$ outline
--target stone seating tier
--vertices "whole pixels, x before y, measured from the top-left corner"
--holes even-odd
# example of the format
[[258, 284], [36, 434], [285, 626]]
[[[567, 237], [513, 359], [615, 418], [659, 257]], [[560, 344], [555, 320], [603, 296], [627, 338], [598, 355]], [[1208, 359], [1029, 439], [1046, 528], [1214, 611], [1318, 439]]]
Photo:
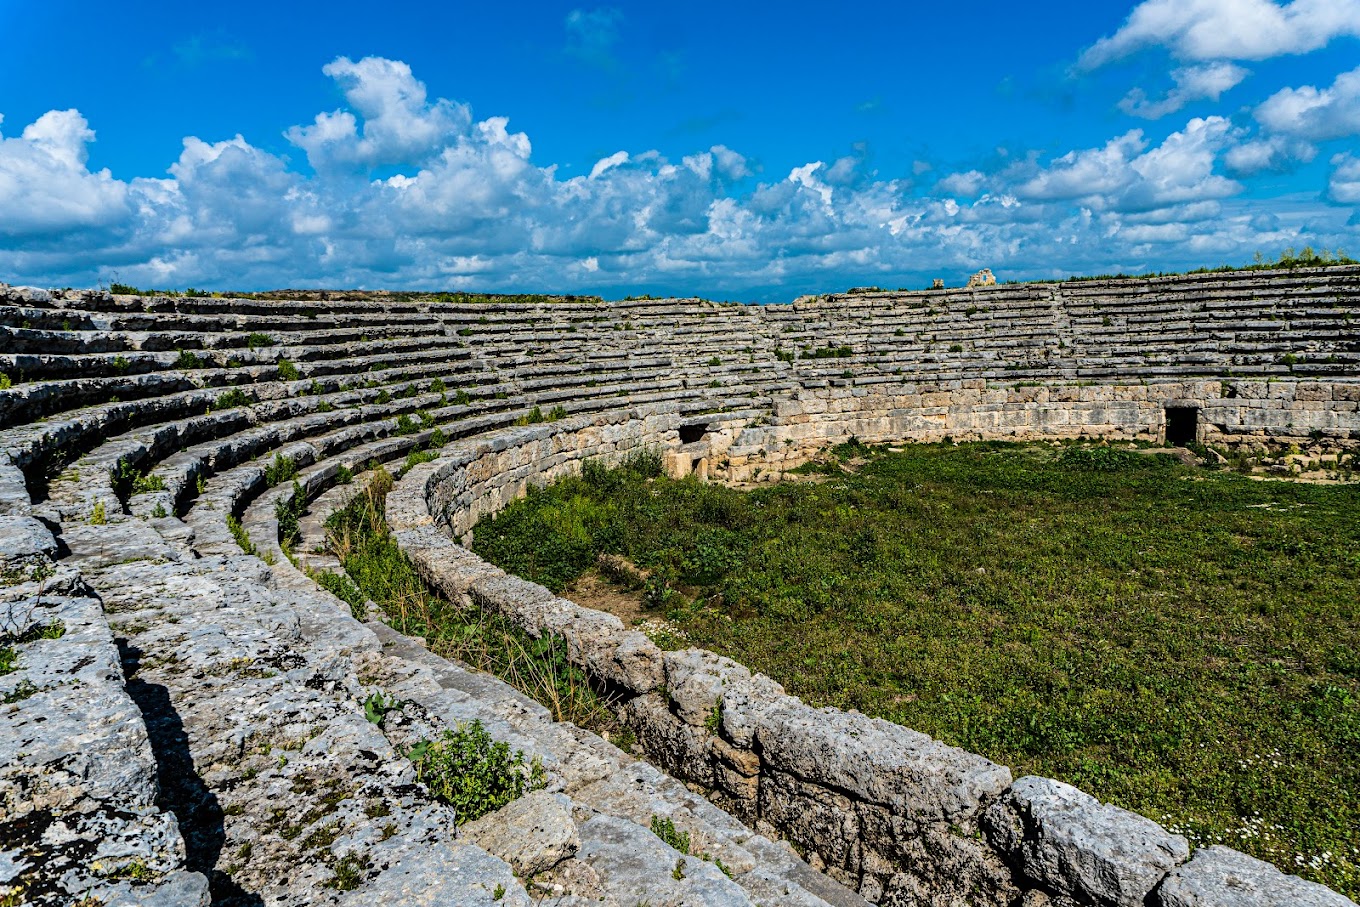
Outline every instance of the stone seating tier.
[[[0, 848], [31, 902], [56, 904], [89, 894], [112, 906], [227, 903], [241, 891], [276, 903], [400, 904], [403, 891], [453, 903], [530, 903], [529, 876], [569, 903], [827, 904], [956, 900], [998, 907], [1045, 896], [1059, 904], [1346, 905], [1350, 901], [1220, 847], [1187, 858], [1183, 840], [1047, 779], [1013, 780], [1006, 769], [893, 726], [802, 705], [769, 682], [705, 652], [661, 653], [627, 628], [484, 565], [452, 541], [534, 483], [650, 445], [665, 450], [671, 472], [742, 481], [770, 478], [852, 433], [867, 441], [980, 437], [1161, 437], [1167, 405], [1198, 407], [1198, 438], [1360, 442], [1360, 354], [1348, 316], [1360, 295], [1360, 268], [1277, 275], [1252, 274], [824, 297], [787, 306], [741, 307], [685, 299], [486, 304], [127, 297], [0, 288], [0, 485], [0, 569], [55, 570], [57, 579], [0, 586], [1, 619], [62, 620], [68, 636], [21, 645], [22, 676], [37, 692], [2, 716], [14, 741], [29, 741], [40, 708], [69, 717], [71, 745], [95, 761], [71, 787], [29, 742], [6, 754], [0, 782], [19, 825], [0, 815]], [[625, 695], [619, 712], [659, 770], [551, 717], [502, 683], [441, 660], [377, 621], [361, 624], [285, 558], [274, 506], [298, 493], [317, 507], [308, 532], [345, 497], [336, 482], [377, 462], [394, 470], [437, 438], [446, 444], [409, 470], [389, 501], [389, 519], [406, 553], [453, 601], [494, 609], [532, 633], [561, 632], [578, 667]], [[452, 814], [415, 782], [400, 748], [472, 717], [546, 765], [550, 788], [454, 833]], [[646, 828], [653, 815], [669, 817], [730, 872], [671, 850]], [[361, 704], [375, 689], [411, 704], [389, 724], [364, 721]], [[720, 728], [707, 728], [713, 677], [733, 681]], [[50, 807], [67, 837], [13, 837]], [[1034, 837], [1024, 817], [1041, 815], [1069, 835], [1062, 845]], [[269, 565], [243, 553], [225, 520], [231, 514]], [[850, 356], [801, 359], [803, 347], [850, 346]], [[180, 349], [202, 357], [205, 368], [180, 369]], [[296, 474], [270, 486], [281, 457]], [[298, 380], [281, 380], [280, 358], [298, 370]], [[66, 800], [34, 798], [67, 784]]]

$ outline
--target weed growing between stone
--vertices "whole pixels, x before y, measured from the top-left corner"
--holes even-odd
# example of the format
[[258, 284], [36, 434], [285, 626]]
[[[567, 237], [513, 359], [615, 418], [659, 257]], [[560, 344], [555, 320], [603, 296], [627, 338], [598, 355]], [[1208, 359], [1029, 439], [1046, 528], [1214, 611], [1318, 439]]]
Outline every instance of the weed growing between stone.
[[299, 536], [299, 521], [306, 509], [306, 497], [299, 483], [295, 479], [292, 483], [292, 493], [290, 497], [278, 499], [275, 503], [275, 513], [280, 545], [285, 554], [291, 555], [291, 551]]
[[682, 854], [688, 855], [690, 851], [690, 834], [686, 832], [679, 832], [669, 817], [663, 818], [653, 815], [650, 821], [650, 827], [652, 832], [665, 843]]
[[368, 617], [367, 598], [350, 579], [347, 575], [320, 571], [309, 571], [308, 575], [322, 587], [349, 605], [353, 618], [364, 622]]
[[254, 555], [258, 553], [247, 531], [237, 517], [228, 514], [225, 521], [229, 531], [243, 552], [249, 555]]
[[748, 492], [595, 467], [530, 495], [476, 527], [474, 549], [493, 563], [556, 590], [595, 566], [600, 553], [620, 555], [649, 572], [645, 601], [696, 645], [733, 657], [815, 704], [861, 709], [1031, 773], [1058, 778], [1186, 834], [1195, 844], [1226, 843], [1354, 896], [1360, 892], [1360, 492], [1360, 487], [1258, 481], [1113, 449], [992, 444], [911, 446], [899, 453], [842, 448], [821, 482], [785, 483]]
[[[650, 821], [650, 830], [662, 841], [683, 855], [691, 855], [691, 839], [690, 832], [680, 832], [669, 817], [663, 818], [653, 815]], [[733, 873], [720, 859], [716, 859], [706, 852], [700, 852], [692, 855], [713, 864], [730, 879]], [[678, 880], [683, 878], [683, 860], [677, 860], [673, 877]]]
[[[536, 639], [495, 616], [457, 607], [431, 591], [398, 548], [387, 530], [382, 508], [393, 481], [389, 473], [379, 467], [365, 491], [327, 520], [328, 547], [336, 554], [360, 595], [377, 603], [400, 632], [425, 638], [431, 650], [444, 657], [459, 660], [473, 667], [497, 675], [550, 709], [555, 719], [602, 731], [615, 728], [616, 722], [606, 700], [590, 685], [585, 675], [567, 661], [565, 640], [551, 635]], [[355, 601], [342, 595], [353, 607]]]
[[454, 807], [459, 825], [495, 811], [529, 791], [540, 789], [545, 785], [544, 770], [538, 758], [526, 763], [523, 753], [517, 750], [512, 754], [507, 743], [494, 740], [478, 720], [451, 730], [445, 730], [438, 739], [418, 742], [407, 754], [415, 766], [418, 779], [427, 785], [432, 795]]

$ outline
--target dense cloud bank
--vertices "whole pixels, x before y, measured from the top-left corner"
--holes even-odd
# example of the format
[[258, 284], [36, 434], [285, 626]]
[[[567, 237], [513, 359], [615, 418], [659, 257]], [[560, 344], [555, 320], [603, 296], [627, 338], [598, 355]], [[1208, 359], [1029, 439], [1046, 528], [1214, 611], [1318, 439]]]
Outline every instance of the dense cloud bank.
[[[114, 280], [146, 286], [233, 288], [316, 286], [652, 291], [776, 299], [854, 284], [914, 285], [937, 275], [954, 281], [983, 265], [1015, 278], [1237, 262], [1291, 245], [1360, 248], [1360, 158], [1344, 149], [1326, 154], [1331, 181], [1309, 197], [1252, 199], [1250, 181], [1260, 174], [1293, 168], [1317, 158], [1321, 144], [1360, 133], [1360, 69], [1339, 75], [1331, 85], [1289, 87], [1265, 98], [1243, 123], [1219, 116], [1191, 118], [1159, 141], [1134, 128], [1097, 147], [1017, 157], [995, 169], [883, 178], [855, 156], [796, 167], [786, 175], [761, 173], [738, 151], [719, 144], [672, 162], [655, 152], [620, 151], [597, 162], [588, 175], [565, 178], [532, 158], [530, 138], [501, 117], [476, 118], [468, 105], [429, 96], [424, 85], [399, 60], [338, 58], [323, 69], [342, 88], [347, 106], [286, 130], [296, 161], [265, 152], [240, 135], [215, 142], [188, 137], [165, 178], [123, 178], [87, 167], [92, 127], [77, 110], [50, 111], [0, 145], [0, 280], [84, 286]], [[1170, 73], [1177, 86], [1163, 99], [1132, 91], [1120, 106], [1145, 120], [1166, 116], [1193, 98], [1216, 97], [1250, 75], [1229, 58], [1256, 59], [1265, 51], [1244, 36], [1213, 32], [1214, 17], [1230, 0], [1180, 4], [1148, 0], [1119, 32], [1092, 47], [1078, 65], [1098, 66], [1159, 36], [1188, 63]], [[1360, 1], [1354, 19], [1281, 19], [1277, 38], [1305, 49], [1344, 29], [1360, 29]], [[1205, 32], [1182, 13], [1199, 8]], [[1240, 0], [1241, 7], [1276, 7], [1264, 0]]]

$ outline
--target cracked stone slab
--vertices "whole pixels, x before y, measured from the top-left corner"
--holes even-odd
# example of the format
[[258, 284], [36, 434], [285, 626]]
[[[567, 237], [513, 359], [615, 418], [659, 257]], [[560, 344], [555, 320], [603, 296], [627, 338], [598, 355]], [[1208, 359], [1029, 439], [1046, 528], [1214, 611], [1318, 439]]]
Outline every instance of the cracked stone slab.
[[983, 826], [989, 841], [1027, 878], [1049, 890], [1084, 903], [1113, 907], [1140, 907], [1151, 890], [1173, 869], [1190, 855], [1187, 839], [1171, 834], [1149, 819], [1104, 803], [1068, 784], [1045, 778], [1024, 777], [984, 814]]
[[1282, 872], [1274, 866], [1226, 847], [1213, 846], [1198, 850], [1190, 861], [1172, 871], [1153, 896], [1153, 903], [1159, 907], [1356, 907], [1354, 902], [1324, 886]]
[[581, 842], [572, 818], [571, 801], [564, 795], [535, 790], [493, 813], [466, 825], [460, 830], [460, 838], [465, 838], [510, 864], [517, 876], [530, 877], [550, 869], [577, 852]]

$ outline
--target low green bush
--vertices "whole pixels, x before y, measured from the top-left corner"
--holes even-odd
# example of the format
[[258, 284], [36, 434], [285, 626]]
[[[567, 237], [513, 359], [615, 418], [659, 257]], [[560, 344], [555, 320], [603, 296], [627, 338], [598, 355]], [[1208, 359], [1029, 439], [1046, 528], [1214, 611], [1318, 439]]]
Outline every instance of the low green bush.
[[457, 824], [464, 824], [496, 810], [521, 796], [527, 791], [541, 788], [545, 783], [542, 765], [536, 758], [527, 764], [521, 751], [512, 752], [506, 743], [494, 740], [479, 721], [475, 720], [454, 730], [445, 730], [439, 738], [419, 742], [407, 754], [415, 766], [418, 779], [428, 787], [432, 795], [455, 808]]
[[298, 466], [293, 457], [276, 454], [270, 464], [266, 466], [264, 476], [267, 487], [271, 487], [292, 479], [298, 474]]
[[211, 410], [221, 410], [248, 405], [254, 402], [251, 397], [239, 388], [233, 388], [219, 395], [210, 405]]
[[667, 817], [663, 818], [653, 815], [650, 821], [650, 830], [666, 844], [682, 854], [690, 855], [691, 840], [689, 832], [681, 832], [677, 830], [671, 818]]
[[349, 606], [352, 616], [356, 619], [362, 621], [368, 618], [367, 599], [354, 583], [345, 574], [313, 571], [308, 575], [323, 588], [342, 600]]
[[229, 514], [226, 518], [226, 525], [242, 551], [249, 555], [257, 555], [258, 551], [251, 540], [247, 531], [237, 518]]
[[296, 480], [292, 481], [291, 496], [277, 499], [275, 503], [275, 514], [280, 545], [286, 552], [296, 543], [300, 533], [299, 520], [305, 512], [307, 504], [304, 491]]

